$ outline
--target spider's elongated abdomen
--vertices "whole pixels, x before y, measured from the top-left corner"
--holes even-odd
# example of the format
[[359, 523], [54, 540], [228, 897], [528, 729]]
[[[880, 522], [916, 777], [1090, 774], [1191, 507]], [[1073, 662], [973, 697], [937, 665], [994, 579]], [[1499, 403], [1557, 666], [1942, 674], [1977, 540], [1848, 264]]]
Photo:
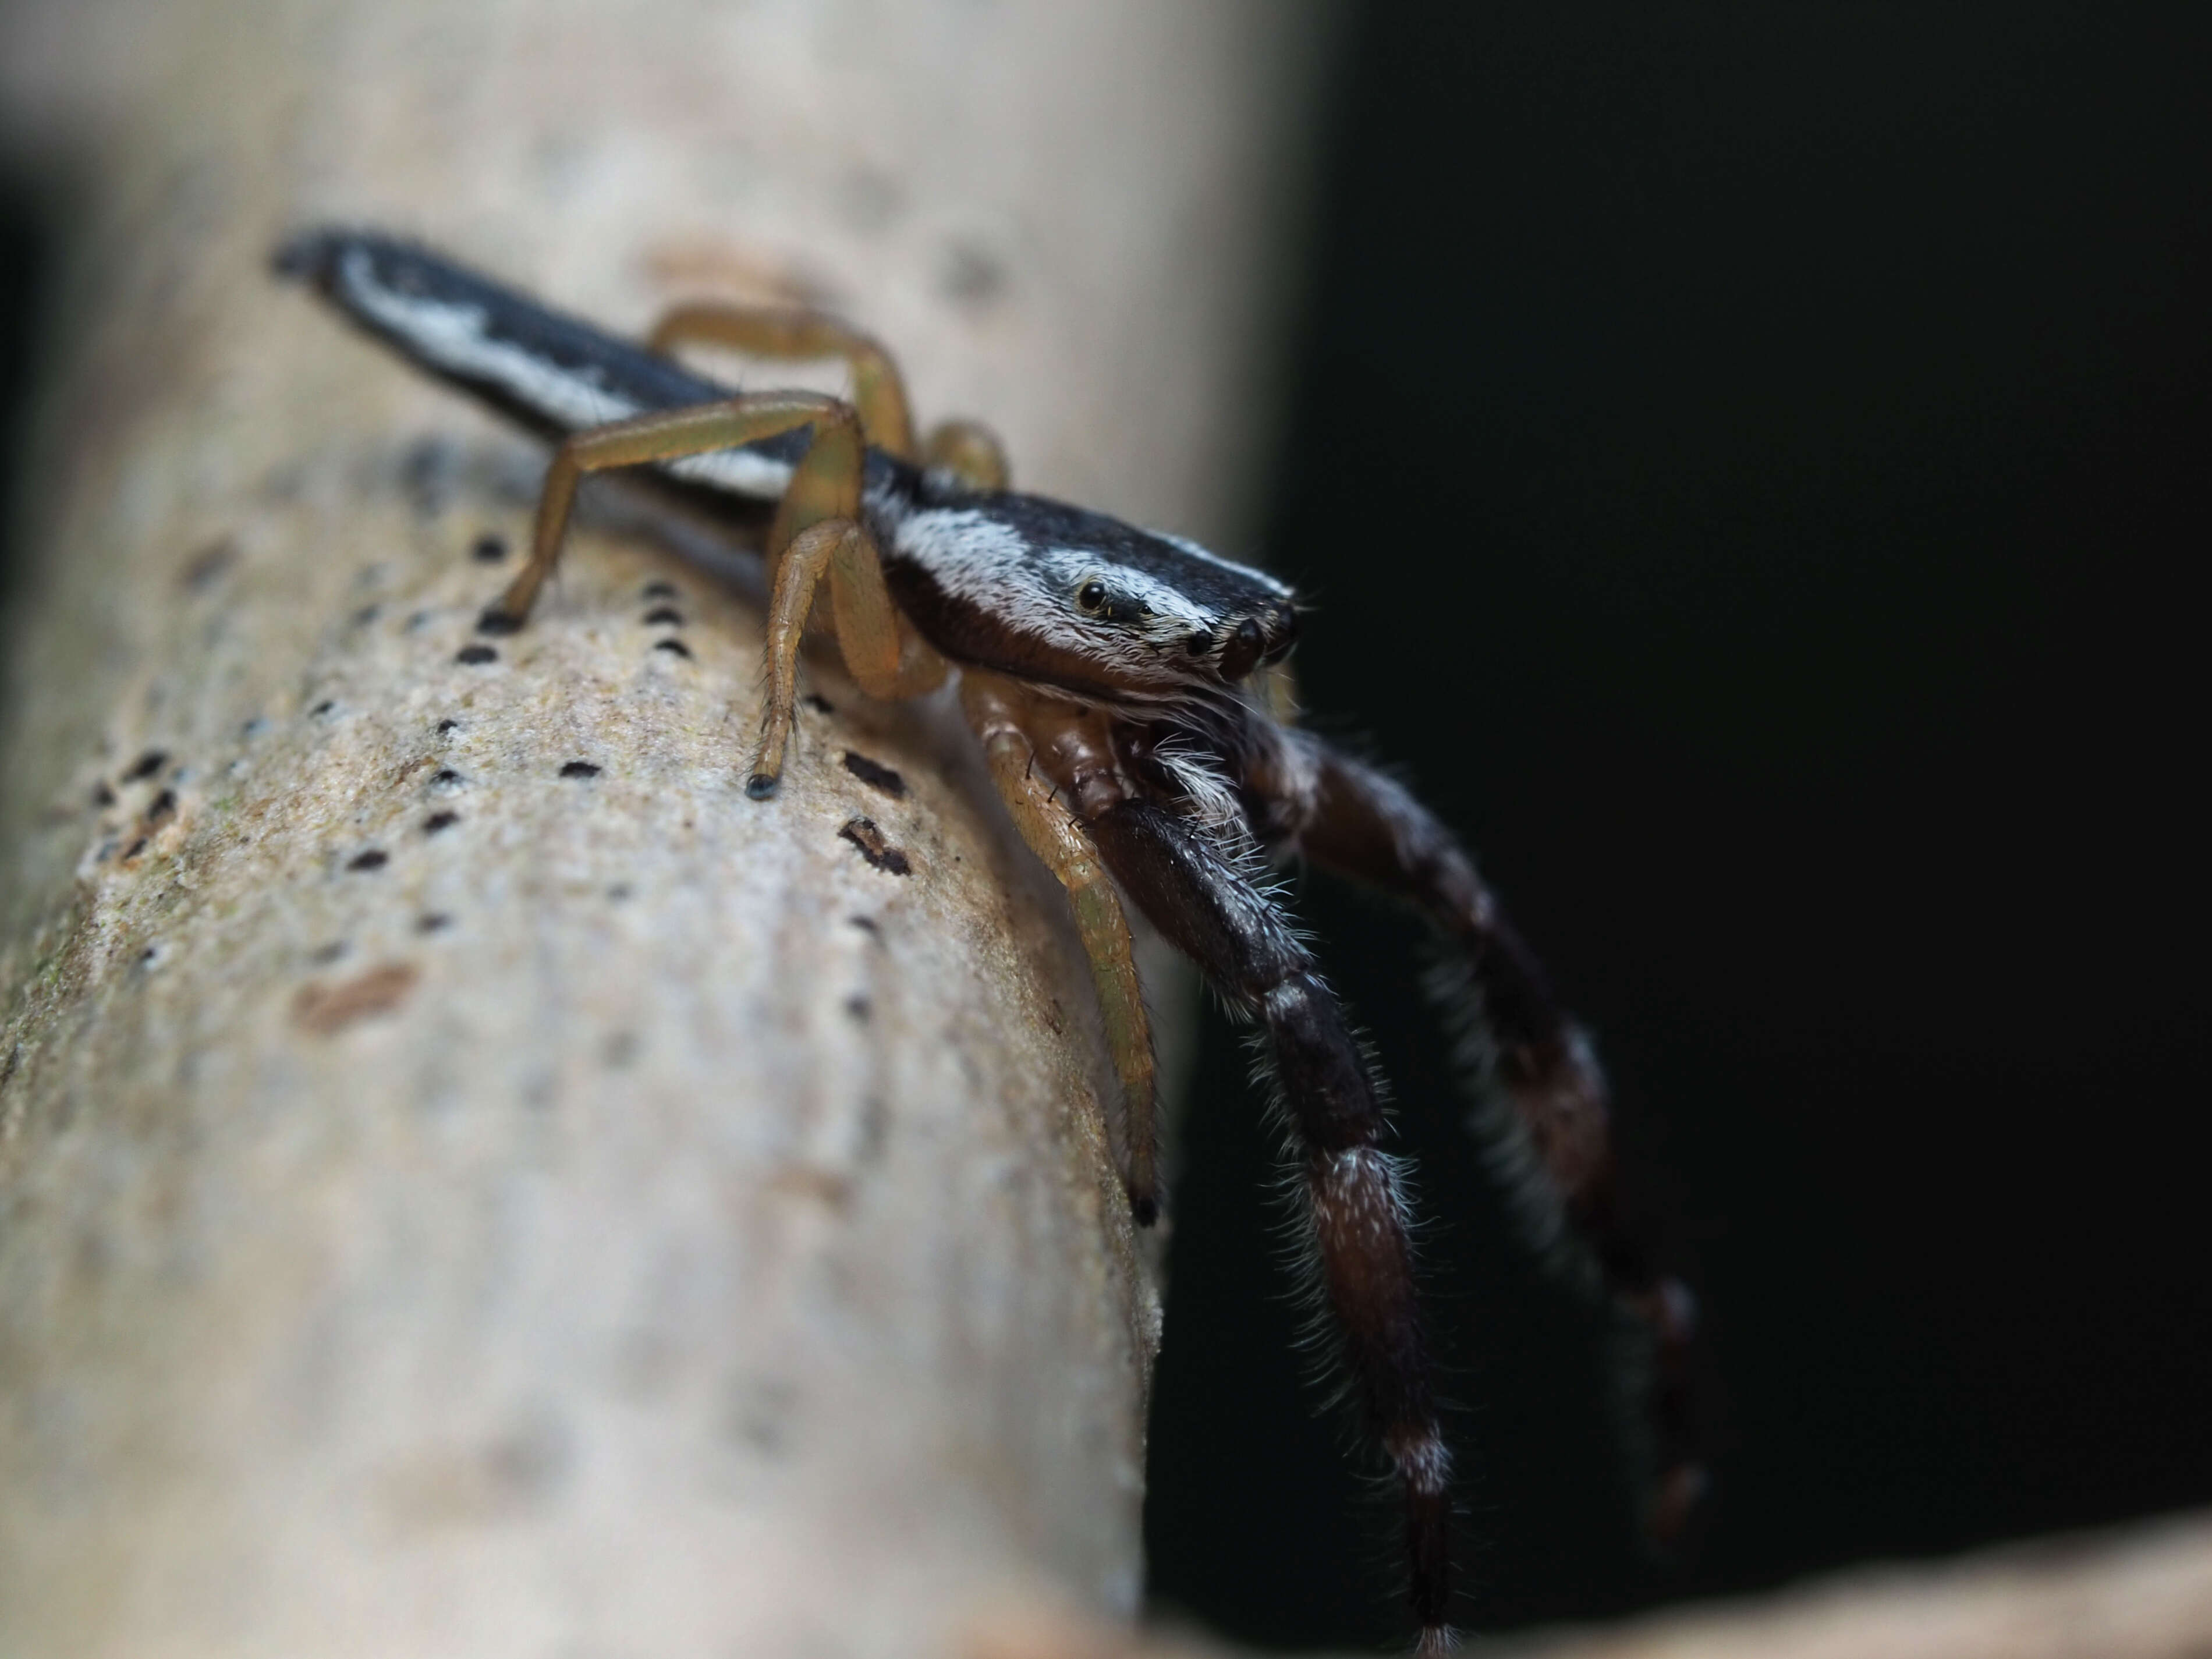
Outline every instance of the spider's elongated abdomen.
[[[559, 437], [645, 411], [710, 403], [730, 397], [732, 390], [690, 371], [672, 360], [549, 308], [427, 250], [374, 233], [326, 228], [295, 235], [277, 251], [273, 263], [279, 274], [310, 283], [357, 325], [428, 370], [544, 434]], [[809, 439], [802, 431], [668, 464], [672, 475], [754, 500], [774, 501], [782, 495]]]

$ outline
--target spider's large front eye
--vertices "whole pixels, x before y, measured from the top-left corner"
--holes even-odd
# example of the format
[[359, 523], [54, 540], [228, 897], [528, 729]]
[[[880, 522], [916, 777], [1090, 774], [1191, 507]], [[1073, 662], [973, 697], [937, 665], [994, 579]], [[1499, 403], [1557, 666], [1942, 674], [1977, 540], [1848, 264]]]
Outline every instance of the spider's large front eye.
[[1103, 608], [1106, 601], [1107, 592], [1104, 584], [1094, 579], [1085, 583], [1079, 590], [1076, 597], [1078, 605], [1085, 611], [1095, 614]]

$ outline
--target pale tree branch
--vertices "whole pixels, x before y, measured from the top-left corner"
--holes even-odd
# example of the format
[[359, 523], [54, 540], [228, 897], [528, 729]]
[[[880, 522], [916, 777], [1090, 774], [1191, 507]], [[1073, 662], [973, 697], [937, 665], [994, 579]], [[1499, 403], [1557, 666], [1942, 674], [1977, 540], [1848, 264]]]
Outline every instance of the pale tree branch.
[[[2094, 1534], [2063, 1536], [1990, 1550], [1941, 1565], [1860, 1569], [1765, 1596], [1674, 1609], [1607, 1629], [1546, 1633], [1477, 1644], [1470, 1650], [1499, 1659], [2203, 1659], [2212, 1653], [2212, 1516], [2197, 1515]], [[969, 1639], [974, 1659], [1200, 1659], [1224, 1651], [1194, 1638], [1133, 1640], [1109, 1626], [1029, 1607], [990, 1613]]]
[[[769, 810], [744, 802], [735, 778], [759, 662], [754, 596], [670, 550], [696, 534], [603, 503], [530, 629], [472, 664], [471, 620], [502, 573], [472, 548], [522, 536], [539, 454], [349, 336], [263, 269], [280, 233], [332, 217], [409, 230], [618, 326], [684, 295], [830, 298], [901, 349], [924, 416], [975, 412], [1001, 426], [1023, 481], [1236, 547], [1268, 404], [1262, 358], [1312, 63], [1313, 17], [1269, 1], [471, 8], [426, 0], [192, 0], [165, 6], [25, 0], [0, 13], [0, 130], [21, 164], [86, 189], [74, 204], [48, 389], [27, 451], [28, 574], [9, 629], [0, 824], [0, 1652], [43, 1655], [917, 1653], [1056, 1659], [1133, 1653], [1143, 1415], [1158, 1304], [1116, 1184], [1087, 986], [1056, 896], [1013, 837], [946, 706], [871, 706], [820, 656], [786, 794]], [[2212, 1654], [2212, 1524], [2201, 1520], [1832, 1583], [1499, 1650], [1565, 1659], [1753, 1655], [1793, 1659], [2180, 1659]], [[865, 817], [908, 868], [886, 871], [840, 832]], [[847, 768], [848, 751], [896, 770], [902, 794]]]
[[992, 1607], [1127, 1619], [1138, 1605], [1143, 1426], [1158, 1304], [1111, 1157], [1092, 994], [1059, 895], [1012, 835], [952, 705], [872, 706], [819, 654], [782, 798], [750, 803], [738, 781], [761, 665], [754, 595], [671, 554], [678, 530], [603, 508], [526, 633], [489, 647], [471, 626], [524, 535], [541, 452], [380, 355], [265, 269], [287, 229], [338, 219], [416, 233], [575, 310], [635, 331], [678, 296], [828, 298], [901, 349], [924, 418], [973, 412], [1000, 425], [1025, 483], [1233, 544], [1307, 72], [1308, 11], [1267, 3], [453, 6], [444, 0], [52, 4], [0, 13], [8, 137], [53, 177], [81, 177], [52, 383], [33, 438], [27, 596], [12, 622], [0, 977], [0, 1652], [80, 1655], [917, 1653], [957, 1647]]

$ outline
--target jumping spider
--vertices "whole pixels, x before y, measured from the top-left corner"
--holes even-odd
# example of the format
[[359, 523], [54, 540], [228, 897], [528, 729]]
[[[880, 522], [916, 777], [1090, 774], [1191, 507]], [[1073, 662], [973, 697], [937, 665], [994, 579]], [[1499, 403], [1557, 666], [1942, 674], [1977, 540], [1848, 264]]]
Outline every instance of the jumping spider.
[[[896, 365], [867, 336], [817, 313], [689, 306], [665, 317], [641, 349], [546, 310], [422, 250], [374, 234], [325, 229], [293, 239], [276, 256], [279, 272], [310, 282], [355, 321], [419, 365], [556, 440], [527, 562], [478, 624], [488, 634], [519, 629], [556, 562], [581, 474], [636, 465], [776, 508], [767, 538], [769, 680], [745, 793], [763, 802], [775, 794], [793, 721], [799, 648], [817, 586], [826, 576], [838, 646], [854, 679], [872, 697], [908, 697], [939, 687], [957, 664], [960, 701], [1023, 837], [1066, 890], [1092, 970], [1127, 1118], [1126, 1189], [1139, 1224], [1156, 1216], [1153, 1058], [1122, 900], [1132, 901], [1260, 1031], [1318, 1287], [1334, 1318], [1344, 1367], [1403, 1489], [1410, 1600], [1425, 1652], [1449, 1644], [1449, 1473], [1417, 1304], [1407, 1201], [1370, 1062], [1267, 878], [1269, 863], [1297, 854], [1410, 900], [1451, 945], [1493, 1108], [1486, 1115], [1553, 1236], [1632, 1314], [1656, 1352], [1662, 1474], [1651, 1504], [1655, 1531], [1675, 1526], [1699, 1483], [1674, 1420], [1687, 1299], [1626, 1245], [1613, 1200], [1606, 1086], [1584, 1034], [1557, 1006], [1544, 975], [1450, 832], [1392, 779], [1279, 716], [1268, 693], [1297, 635], [1297, 605], [1287, 586], [1184, 540], [1010, 489], [1001, 450], [981, 427], [948, 422], [917, 443]], [[853, 377], [848, 400], [805, 392], [731, 392], [665, 355], [681, 342], [711, 343], [769, 359], [843, 358]]]

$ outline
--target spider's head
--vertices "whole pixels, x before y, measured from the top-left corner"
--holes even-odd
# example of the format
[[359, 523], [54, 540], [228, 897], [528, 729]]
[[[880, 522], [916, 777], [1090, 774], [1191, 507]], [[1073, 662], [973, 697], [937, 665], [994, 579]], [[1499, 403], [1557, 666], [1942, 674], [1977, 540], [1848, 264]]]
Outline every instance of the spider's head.
[[901, 604], [939, 646], [957, 658], [1095, 696], [1158, 701], [1241, 683], [1261, 665], [1280, 660], [1295, 642], [1296, 622], [1291, 592], [1267, 574], [1215, 556], [1197, 544], [1040, 498], [991, 491], [910, 513], [899, 526], [886, 571]]
[[1219, 561], [1191, 543], [1148, 536], [1149, 548], [1062, 548], [1046, 554], [1040, 562], [1064, 594], [1066, 617], [1100, 657], [1121, 661], [1122, 676], [1133, 685], [1237, 684], [1261, 665], [1281, 660], [1295, 644], [1297, 623], [1290, 591], [1261, 573]]

